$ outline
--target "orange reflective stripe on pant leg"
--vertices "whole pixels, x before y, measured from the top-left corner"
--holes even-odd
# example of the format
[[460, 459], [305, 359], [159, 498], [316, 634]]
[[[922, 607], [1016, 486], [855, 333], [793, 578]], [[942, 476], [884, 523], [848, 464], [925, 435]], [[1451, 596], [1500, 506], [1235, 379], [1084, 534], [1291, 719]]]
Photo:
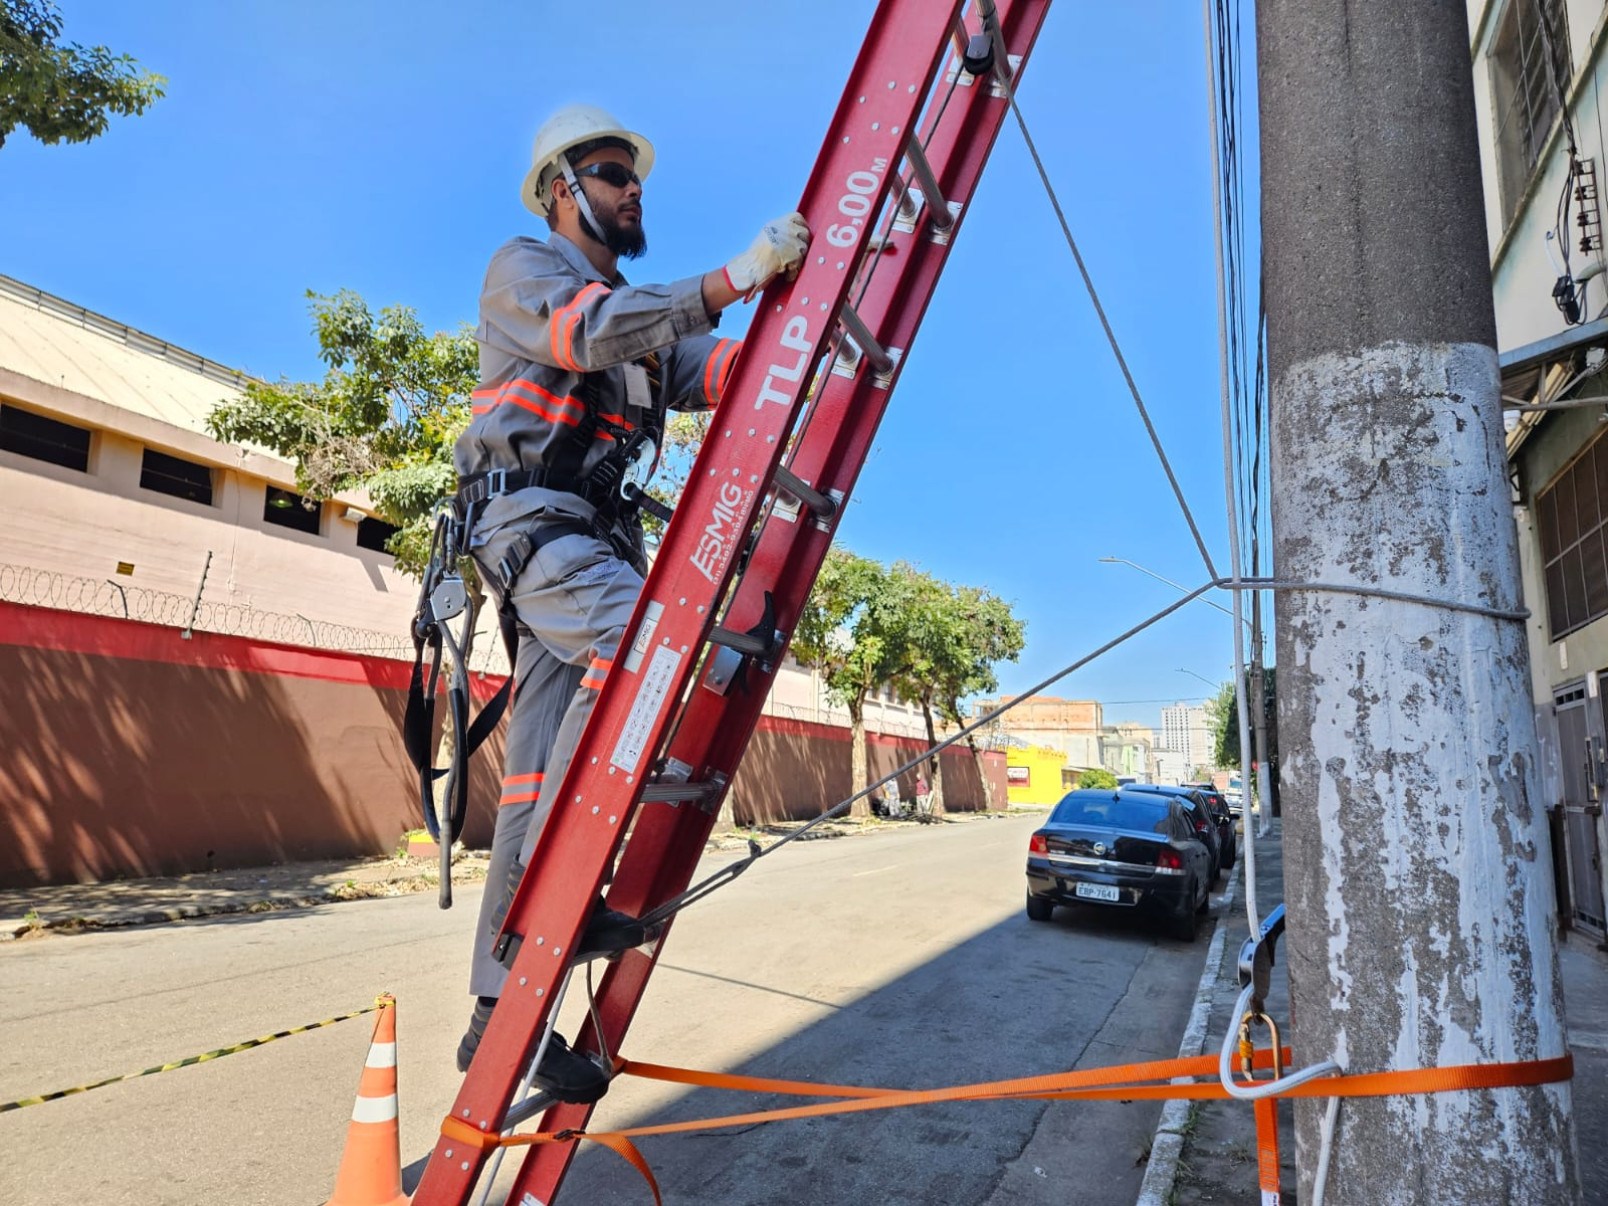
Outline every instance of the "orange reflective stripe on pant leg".
[[499, 807], [516, 803], [533, 801], [539, 798], [544, 778], [544, 771], [535, 773], [505, 777], [503, 781], [503, 789], [499, 799]]

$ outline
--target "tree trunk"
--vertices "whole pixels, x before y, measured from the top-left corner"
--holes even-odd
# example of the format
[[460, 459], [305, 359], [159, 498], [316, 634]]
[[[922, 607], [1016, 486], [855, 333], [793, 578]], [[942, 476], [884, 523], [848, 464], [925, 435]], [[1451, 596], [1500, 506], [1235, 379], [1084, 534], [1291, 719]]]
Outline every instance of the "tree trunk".
[[[941, 755], [930, 758], [931, 774], [930, 812], [934, 816], [944, 815], [944, 803]], [[937, 739], [931, 706], [927, 701], [923, 701], [923, 709], [929, 748], [937, 744]]]
[[[863, 693], [850, 701], [848, 705], [851, 721], [851, 792], [857, 795], [865, 791], [868, 781], [867, 748], [863, 711]], [[849, 813], [853, 816], [871, 816], [869, 798], [861, 796], [853, 804]]]
[[967, 739], [982, 786], [986, 807], [990, 812], [997, 809], [993, 783], [986, 771], [986, 765], [983, 751], [979, 747], [974, 738], [968, 735]]
[[[974, 734], [968, 733], [966, 741], [971, 753], [981, 782], [986, 808], [991, 811], [997, 808], [993, 784], [986, 772], [985, 762], [983, 752], [977, 744]], [[965, 721], [957, 699], [950, 699], [948, 703], [949, 716], [957, 719], [957, 727], [964, 727]]]

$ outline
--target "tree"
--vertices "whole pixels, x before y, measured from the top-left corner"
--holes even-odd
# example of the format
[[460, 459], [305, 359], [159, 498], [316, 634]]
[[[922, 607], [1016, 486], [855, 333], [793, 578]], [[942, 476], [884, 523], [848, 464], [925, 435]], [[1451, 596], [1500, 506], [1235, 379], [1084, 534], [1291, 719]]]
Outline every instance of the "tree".
[[[1003, 600], [980, 588], [945, 584], [901, 562], [889, 572], [893, 588], [889, 595], [899, 624], [897, 647], [904, 659], [892, 677], [892, 686], [903, 701], [922, 706], [929, 744], [937, 744], [934, 712], [947, 723], [961, 728], [965, 723], [961, 700], [973, 694], [993, 692], [999, 686], [994, 666], [1003, 661], [1015, 661], [1025, 643], [1025, 627]], [[997, 806], [975, 737], [968, 734], [967, 741], [983, 785], [988, 808]], [[943, 793], [941, 760], [932, 759], [933, 811], [942, 812]]]
[[386, 544], [400, 570], [417, 576], [427, 559], [435, 504], [456, 488], [452, 446], [471, 418], [470, 398], [477, 381], [477, 348], [469, 327], [427, 335], [412, 308], [391, 306], [374, 315], [360, 295], [346, 289], [332, 297], [309, 293], [320, 358], [329, 367], [322, 382], [248, 383], [242, 398], [218, 404], [207, 419], [211, 435], [226, 442], [262, 444], [295, 463], [299, 490], [310, 498], [324, 499], [346, 490], [366, 490], [382, 519], [400, 529]]
[[106, 46], [83, 47], [75, 43], [57, 45], [63, 22], [54, 0], [0, 0], [0, 146], [20, 124], [42, 143], [86, 142], [105, 132], [111, 114], [138, 115], [164, 94], [165, 77], [140, 70], [129, 55], [114, 55]]
[[[1240, 736], [1237, 701], [1234, 683], [1224, 683], [1217, 697], [1208, 703], [1216, 738], [1215, 755], [1219, 766], [1240, 768]], [[1268, 667], [1264, 669], [1264, 723], [1266, 727], [1268, 758], [1271, 765], [1276, 768], [1278, 761], [1278, 741], [1276, 695], [1276, 668]], [[1247, 671], [1247, 686], [1252, 682]]]
[[[889, 679], [902, 663], [895, 603], [887, 571], [876, 562], [835, 547], [829, 551], [796, 626], [791, 649], [800, 662], [819, 670], [830, 696], [847, 706], [851, 722], [851, 787], [856, 796], [865, 790], [868, 780], [863, 704], [872, 689]], [[854, 815], [869, 815], [869, 800], [861, 798], [851, 807]]]
[[1115, 789], [1119, 787], [1119, 782], [1115, 774], [1103, 768], [1092, 768], [1082, 771], [1078, 779], [1078, 788], [1083, 789]]
[[[1215, 696], [1205, 701], [1204, 706], [1211, 735], [1213, 756], [1217, 767], [1238, 767], [1237, 709], [1234, 685], [1230, 680], [1220, 685]], [[1228, 743], [1227, 727], [1231, 717], [1235, 718], [1235, 734], [1231, 752]]]

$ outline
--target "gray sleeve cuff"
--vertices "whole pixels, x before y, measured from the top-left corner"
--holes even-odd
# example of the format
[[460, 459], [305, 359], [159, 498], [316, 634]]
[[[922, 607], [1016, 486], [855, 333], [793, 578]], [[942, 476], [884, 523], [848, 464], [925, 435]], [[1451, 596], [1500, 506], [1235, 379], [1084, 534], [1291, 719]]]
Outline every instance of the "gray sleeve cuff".
[[705, 309], [702, 293], [702, 275], [674, 281], [670, 286], [672, 324], [678, 339], [709, 332], [714, 327], [714, 322]]

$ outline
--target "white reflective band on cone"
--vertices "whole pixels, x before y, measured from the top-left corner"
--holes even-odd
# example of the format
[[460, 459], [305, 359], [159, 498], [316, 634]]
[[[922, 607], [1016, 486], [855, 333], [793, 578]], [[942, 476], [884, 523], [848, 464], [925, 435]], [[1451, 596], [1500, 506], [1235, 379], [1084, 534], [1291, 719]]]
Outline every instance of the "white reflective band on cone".
[[384, 1097], [359, 1097], [355, 1099], [351, 1121], [365, 1123], [379, 1123], [395, 1120], [398, 1116], [398, 1100], [395, 1093]]
[[370, 1049], [365, 1066], [372, 1068], [393, 1068], [397, 1066], [397, 1046], [394, 1041], [386, 1043], [372, 1043]]

